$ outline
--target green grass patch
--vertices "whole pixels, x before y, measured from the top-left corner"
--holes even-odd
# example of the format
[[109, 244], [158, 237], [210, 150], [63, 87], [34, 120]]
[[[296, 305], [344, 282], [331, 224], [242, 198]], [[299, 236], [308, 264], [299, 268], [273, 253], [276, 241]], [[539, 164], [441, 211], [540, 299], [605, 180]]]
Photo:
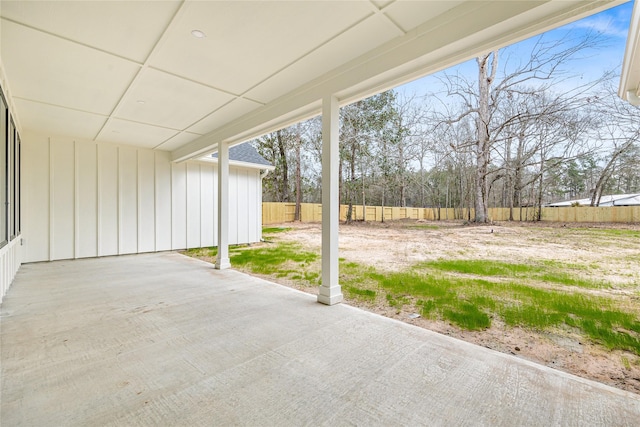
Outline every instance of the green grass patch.
[[477, 305], [467, 302], [462, 301], [454, 307], [443, 310], [443, 316], [450, 321], [463, 329], [472, 330], [482, 330], [491, 327], [491, 321], [488, 315], [480, 309]]
[[282, 227], [263, 227], [262, 232], [263, 235], [268, 234], [275, 234], [289, 231], [292, 228]]
[[489, 260], [438, 260], [436, 261], [431, 261], [420, 264], [420, 266], [435, 269], [440, 271], [453, 272], [486, 276], [494, 276], [515, 277], [527, 274], [539, 273], [543, 271], [542, 267], [533, 265], [509, 263]]
[[565, 325], [577, 328], [593, 341], [609, 349], [628, 350], [640, 355], [640, 322], [635, 315], [618, 310], [610, 299], [563, 291], [537, 288], [525, 284], [497, 282], [481, 279], [468, 279], [414, 271], [388, 274], [369, 273], [369, 277], [374, 279], [387, 293], [388, 304], [395, 308], [401, 308], [413, 298], [424, 317], [446, 320], [466, 330], [481, 330], [491, 327], [491, 316], [500, 316], [507, 325], [542, 331]]
[[255, 273], [270, 275], [270, 274], [279, 275], [279, 277], [285, 277], [291, 273], [295, 273], [299, 274], [301, 269], [308, 266], [320, 258], [317, 253], [302, 250], [299, 245], [292, 243], [280, 243], [273, 246], [265, 246], [254, 248], [246, 248], [230, 254], [231, 264], [234, 266], [243, 267]]
[[387, 294], [386, 297], [387, 301], [390, 306], [395, 308], [399, 310], [401, 310], [403, 306], [409, 303], [410, 303], [410, 299], [406, 296], [402, 295], [397, 295]]
[[553, 261], [541, 261], [535, 264], [510, 263], [492, 260], [438, 260], [421, 263], [417, 265], [417, 269], [431, 269], [443, 272], [450, 272], [480, 276], [489, 277], [519, 278], [563, 285], [587, 288], [598, 288], [609, 287], [606, 283], [585, 279], [578, 276], [585, 268], [575, 264], [564, 264]]
[[640, 231], [636, 230], [624, 229], [613, 229], [591, 228], [576, 229], [582, 231], [584, 231], [593, 234], [605, 236], [621, 237], [628, 238], [640, 238]]
[[375, 300], [377, 295], [376, 291], [368, 289], [361, 289], [356, 287], [350, 286], [343, 286], [342, 288], [345, 292], [349, 298], [371, 301]]
[[217, 256], [217, 247], [208, 247], [206, 248], [201, 248], [187, 249], [184, 253], [189, 256], [194, 257], [213, 257]]
[[418, 225], [412, 225], [405, 227], [409, 229], [426, 230], [436, 230], [440, 229], [440, 227], [436, 225], [433, 225], [422, 224]]

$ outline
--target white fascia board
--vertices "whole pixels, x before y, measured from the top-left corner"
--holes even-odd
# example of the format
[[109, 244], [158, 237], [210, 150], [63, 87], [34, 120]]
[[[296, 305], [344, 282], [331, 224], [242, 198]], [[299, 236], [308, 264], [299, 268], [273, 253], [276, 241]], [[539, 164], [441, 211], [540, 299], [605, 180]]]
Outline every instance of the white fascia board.
[[218, 142], [237, 144], [297, 122], [320, 114], [322, 96], [335, 93], [341, 106], [448, 67], [491, 50], [497, 49], [623, 3], [628, 0], [552, 0], [548, 1], [468, 1], [407, 33], [325, 74], [279, 98], [173, 151], [172, 161], [183, 161], [214, 152]]
[[[263, 170], [267, 170], [271, 171], [275, 170], [275, 166], [269, 165], [264, 165], [253, 163], [231, 160], [229, 160], [229, 165], [232, 166], [244, 168], [249, 169]], [[212, 163], [217, 164], [219, 159], [209, 156], [207, 157], [201, 157], [196, 160], [207, 163]]]
[[623, 62], [619, 87], [618, 94], [622, 99], [635, 104], [633, 101], [637, 102], [640, 95], [640, 10], [639, 1], [636, 0], [632, 14]]

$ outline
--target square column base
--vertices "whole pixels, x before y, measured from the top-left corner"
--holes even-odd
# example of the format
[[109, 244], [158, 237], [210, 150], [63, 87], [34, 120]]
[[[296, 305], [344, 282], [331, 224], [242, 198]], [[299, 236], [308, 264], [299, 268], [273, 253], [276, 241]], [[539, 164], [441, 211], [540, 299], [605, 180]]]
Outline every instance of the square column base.
[[231, 268], [230, 259], [228, 258], [221, 258], [223, 259], [218, 258], [216, 261], [215, 268], [219, 270], [227, 269]]
[[328, 305], [332, 305], [340, 303], [343, 301], [343, 295], [341, 291], [341, 287], [338, 285], [331, 287], [327, 287], [321, 286], [317, 299], [318, 302], [324, 304]]

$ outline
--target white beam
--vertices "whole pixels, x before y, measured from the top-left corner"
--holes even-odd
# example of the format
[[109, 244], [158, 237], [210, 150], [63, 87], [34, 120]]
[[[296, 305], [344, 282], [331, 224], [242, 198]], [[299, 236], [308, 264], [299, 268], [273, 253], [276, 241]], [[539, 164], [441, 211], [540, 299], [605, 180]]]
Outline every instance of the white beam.
[[618, 93], [621, 98], [628, 101], [633, 105], [640, 105], [640, 9], [639, 2], [636, 2], [633, 9], [622, 67]]
[[340, 303], [344, 299], [338, 281], [338, 241], [339, 219], [338, 169], [339, 161], [339, 132], [338, 101], [335, 96], [327, 96], [323, 98], [322, 111], [322, 136], [323, 140], [322, 153], [322, 284], [319, 291], [318, 302], [329, 305]]
[[228, 244], [229, 214], [229, 145], [221, 142], [218, 146], [218, 213], [218, 250], [216, 262], [216, 269], [226, 269], [230, 268], [230, 264]]

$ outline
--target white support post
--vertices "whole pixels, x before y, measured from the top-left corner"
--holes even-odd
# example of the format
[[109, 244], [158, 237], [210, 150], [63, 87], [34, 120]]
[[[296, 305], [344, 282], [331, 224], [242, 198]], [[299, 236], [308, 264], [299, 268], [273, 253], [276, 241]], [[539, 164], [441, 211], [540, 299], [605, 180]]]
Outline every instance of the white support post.
[[322, 153], [322, 284], [319, 291], [318, 302], [329, 305], [340, 303], [344, 299], [338, 281], [338, 240], [339, 218], [339, 187], [338, 183], [339, 149], [339, 129], [338, 102], [336, 96], [328, 96], [323, 99], [322, 112], [322, 136], [323, 140]]
[[221, 141], [218, 145], [218, 201], [218, 250], [215, 269], [227, 269], [231, 267], [230, 263], [228, 243], [229, 215], [229, 145]]

